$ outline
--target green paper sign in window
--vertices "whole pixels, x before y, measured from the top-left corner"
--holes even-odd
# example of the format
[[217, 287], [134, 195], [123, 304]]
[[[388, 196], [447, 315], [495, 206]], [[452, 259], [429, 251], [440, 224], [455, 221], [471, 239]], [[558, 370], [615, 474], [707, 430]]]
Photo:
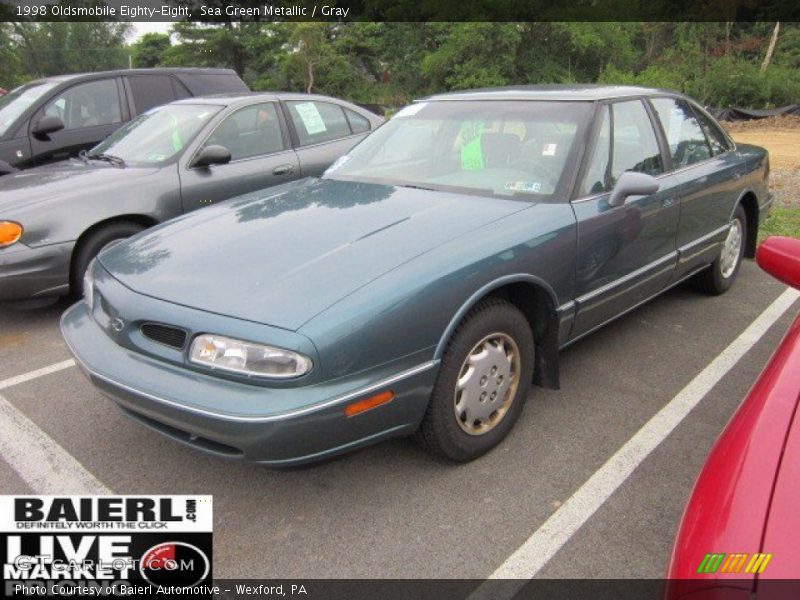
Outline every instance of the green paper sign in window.
[[461, 140], [461, 166], [462, 170], [480, 170], [484, 168], [484, 161], [482, 153], [481, 138], [484, 125], [484, 121], [471, 121], [462, 124], [459, 133], [459, 137]]

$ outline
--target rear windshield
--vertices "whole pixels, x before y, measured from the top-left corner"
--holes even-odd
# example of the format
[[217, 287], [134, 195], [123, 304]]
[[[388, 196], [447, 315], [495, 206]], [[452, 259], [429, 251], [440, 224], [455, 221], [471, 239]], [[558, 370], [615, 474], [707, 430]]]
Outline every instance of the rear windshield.
[[504, 197], [526, 197], [541, 199], [555, 195], [562, 187], [566, 171], [591, 111], [591, 104], [582, 102], [506, 101], [437, 101], [413, 104], [403, 109], [328, 170], [326, 177], [343, 180], [383, 183], [394, 185]]
[[57, 83], [49, 82], [39, 82], [21, 86], [13, 90], [4, 96], [0, 97], [0, 137], [4, 136], [26, 110], [43, 96], [57, 85]]

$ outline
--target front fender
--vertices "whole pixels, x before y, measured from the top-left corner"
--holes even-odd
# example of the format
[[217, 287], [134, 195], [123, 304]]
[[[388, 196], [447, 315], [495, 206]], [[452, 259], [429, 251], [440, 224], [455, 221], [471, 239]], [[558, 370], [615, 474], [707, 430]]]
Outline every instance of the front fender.
[[534, 206], [442, 244], [385, 274], [341, 300], [304, 324], [299, 331], [314, 341], [324, 362], [331, 370], [329, 376], [336, 377], [408, 356], [418, 360], [434, 360], [440, 355], [455, 326], [474, 303], [491, 291], [512, 282], [534, 282], [547, 291], [554, 307], [573, 297], [576, 233], [574, 214], [568, 204], [548, 204]]

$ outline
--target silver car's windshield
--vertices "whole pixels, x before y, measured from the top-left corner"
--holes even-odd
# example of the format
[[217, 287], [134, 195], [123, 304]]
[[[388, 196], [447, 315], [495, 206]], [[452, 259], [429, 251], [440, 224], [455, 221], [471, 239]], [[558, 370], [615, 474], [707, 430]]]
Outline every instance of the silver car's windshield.
[[89, 157], [109, 156], [120, 159], [130, 166], [145, 166], [161, 164], [177, 156], [222, 107], [214, 105], [173, 104], [155, 108], [143, 114], [99, 144], [88, 153]]
[[4, 96], [0, 97], [0, 137], [5, 135], [23, 112], [25, 112], [29, 107], [57, 85], [57, 83], [51, 82], [38, 82], [24, 85], [16, 88]]
[[440, 101], [415, 103], [403, 109], [329, 169], [325, 176], [334, 179], [381, 183], [403, 186], [505, 197], [523, 196], [538, 199], [554, 195], [559, 189], [591, 111], [591, 103], [584, 102], [494, 101]]

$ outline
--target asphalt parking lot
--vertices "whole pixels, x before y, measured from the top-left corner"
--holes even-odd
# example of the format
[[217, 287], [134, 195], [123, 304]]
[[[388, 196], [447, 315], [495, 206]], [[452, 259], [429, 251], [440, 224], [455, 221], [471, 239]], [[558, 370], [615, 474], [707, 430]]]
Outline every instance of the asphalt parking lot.
[[[562, 388], [559, 392], [534, 388], [522, 417], [509, 438], [498, 449], [471, 464], [455, 466], [436, 462], [406, 439], [387, 443], [311, 468], [283, 471], [220, 461], [166, 439], [128, 420], [93, 388], [74, 365], [57, 329], [65, 304], [34, 310], [0, 309], [0, 445], [0, 486], [5, 494], [81, 492], [107, 489], [120, 494], [214, 494], [214, 565], [216, 577], [327, 578], [485, 578], [493, 574], [521, 574], [550, 578], [655, 578], [662, 577], [682, 507], [709, 448], [757, 376], [800, 307], [797, 298], [747, 260], [732, 291], [721, 297], [706, 297], [683, 285], [562, 352]], [[672, 427], [646, 429], [656, 414], [672, 418]], [[671, 407], [695, 394], [683, 419]], [[632, 438], [641, 428], [653, 452]], [[606, 462], [622, 448], [632, 451], [615, 461]], [[747, 328], [766, 311], [757, 328]], [[35, 452], [24, 445], [37, 439]], [[767, 310], [780, 297], [782, 306]]]

